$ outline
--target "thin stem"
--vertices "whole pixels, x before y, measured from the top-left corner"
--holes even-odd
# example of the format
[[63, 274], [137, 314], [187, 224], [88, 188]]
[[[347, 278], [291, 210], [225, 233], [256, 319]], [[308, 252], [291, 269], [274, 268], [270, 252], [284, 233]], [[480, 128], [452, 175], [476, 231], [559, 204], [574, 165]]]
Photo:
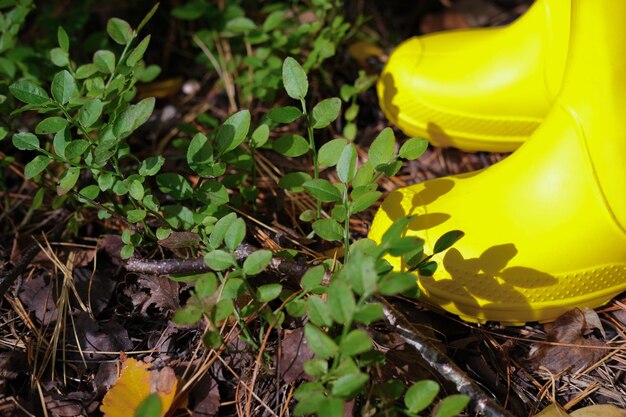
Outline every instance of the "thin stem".
[[344, 190], [343, 197], [343, 202], [346, 213], [345, 212], [344, 227], [344, 263], [348, 261], [349, 256], [350, 242], [350, 226], [349, 222], [350, 218], [349, 202], [348, 197], [348, 190], [346, 185]]
[[[313, 128], [310, 122], [309, 117], [304, 99], [301, 99], [302, 112], [305, 117], [306, 122], [307, 126], [307, 133], [309, 141], [309, 150], [313, 159], [314, 179], [319, 179], [319, 167], [318, 160], [313, 131]], [[321, 216], [321, 200], [316, 198], [316, 219], [319, 219]]]

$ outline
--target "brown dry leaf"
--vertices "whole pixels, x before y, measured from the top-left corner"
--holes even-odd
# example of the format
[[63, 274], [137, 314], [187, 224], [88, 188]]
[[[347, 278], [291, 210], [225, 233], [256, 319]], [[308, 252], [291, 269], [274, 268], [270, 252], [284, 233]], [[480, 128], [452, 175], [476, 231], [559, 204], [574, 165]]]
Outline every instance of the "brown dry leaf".
[[86, 358], [93, 360], [110, 358], [110, 355], [99, 353], [102, 352], [114, 352], [127, 351], [132, 348], [132, 343], [129, 338], [127, 330], [119, 323], [115, 321], [99, 322], [93, 320], [88, 313], [81, 311], [73, 313], [75, 315], [76, 335]]
[[36, 318], [44, 325], [48, 325], [56, 321], [58, 317], [58, 312], [56, 304], [57, 298], [57, 291], [53, 283], [53, 279], [48, 275], [43, 273], [39, 273], [26, 281], [21, 285], [18, 296], [22, 303], [26, 306], [29, 311], [34, 312]]
[[217, 415], [220, 406], [221, 400], [218, 384], [216, 380], [209, 375], [205, 375], [194, 387], [190, 393], [190, 401], [193, 405], [193, 417], [212, 417]]
[[280, 375], [286, 383], [292, 383], [305, 376], [303, 368], [305, 362], [314, 357], [314, 355], [306, 342], [304, 337], [303, 328], [298, 328], [294, 330], [285, 330], [285, 336], [281, 343], [280, 368]]
[[626, 417], [626, 410], [625, 410], [614, 405], [606, 404], [599, 404], [585, 407], [572, 412], [570, 415], [572, 417]]
[[179, 231], [173, 231], [167, 238], [159, 241], [158, 244], [161, 246], [172, 249], [188, 248], [196, 246], [201, 240], [199, 234], [193, 232]]
[[543, 367], [554, 373], [558, 373], [568, 370], [575, 372], [590, 366], [606, 354], [606, 350], [596, 348], [606, 346], [604, 339], [604, 331], [596, 312], [587, 308], [583, 311], [576, 309], [562, 315], [552, 324], [549, 330], [547, 340], [551, 342], [560, 343], [564, 345], [544, 344], [539, 345], [529, 358], [530, 365], [535, 368]]
[[141, 307], [141, 313], [146, 314], [148, 308], [152, 305], [161, 310], [166, 311], [174, 311], [180, 308], [179, 299], [179, 284], [165, 276], [141, 275], [138, 279], [138, 284], [140, 288], [149, 290], [149, 294], [139, 291], [132, 295], [133, 302], [136, 306]]
[[162, 409], [160, 417], [165, 416], [171, 407], [176, 393], [177, 381], [172, 368], [164, 368], [159, 371], [148, 371], [150, 365], [128, 357], [122, 364], [121, 374], [113, 386], [104, 397], [100, 409], [106, 417], [124, 417], [133, 416], [138, 406], [151, 394], [157, 394], [161, 401]]

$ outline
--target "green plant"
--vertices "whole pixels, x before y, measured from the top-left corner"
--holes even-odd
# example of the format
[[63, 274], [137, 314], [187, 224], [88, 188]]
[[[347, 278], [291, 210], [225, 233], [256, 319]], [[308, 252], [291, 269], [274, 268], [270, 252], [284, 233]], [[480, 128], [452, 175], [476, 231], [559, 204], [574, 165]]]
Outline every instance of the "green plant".
[[[43, 204], [44, 194], [54, 190], [53, 208], [70, 202], [79, 210], [95, 207], [101, 220], [114, 216], [124, 222], [122, 258], [128, 258], [158, 244], [185, 258], [201, 253], [209, 272], [173, 278], [194, 283], [187, 304], [172, 316], [179, 324], [208, 323], [202, 339], [206, 347], [217, 348], [223, 345], [221, 326], [227, 322], [237, 323], [242, 341], [261, 352], [269, 335], [287, 319], [304, 323], [304, 335], [316, 357], [305, 364], [305, 371], [315, 379], [296, 389], [297, 415], [342, 416], [345, 402], [359, 396], [367, 399], [367, 415], [398, 413], [413, 416], [432, 404], [439, 387], [430, 382], [420, 382], [404, 392], [404, 405], [398, 403], [405, 390], [397, 381], [387, 381], [383, 390], [375, 390], [369, 371], [384, 365], [385, 356], [375, 350], [366, 326], [383, 317], [383, 309], [376, 297], [402, 294], [416, 297], [418, 290], [414, 273], [393, 271], [385, 257], [402, 255], [411, 269], [427, 276], [437, 265], [423, 250], [423, 241], [403, 235], [410, 219], [401, 219], [385, 234], [380, 245], [366, 239], [351, 243], [350, 217], [369, 208], [381, 195], [375, 182], [383, 175], [395, 176], [405, 159], [416, 159], [426, 150], [426, 141], [412, 137], [396, 151], [396, 140], [390, 128], [382, 131], [369, 148], [368, 161], [358, 162], [356, 147], [350, 137], [334, 139], [318, 148], [316, 132], [332, 124], [341, 114], [341, 100], [335, 96], [313, 105], [307, 101], [310, 86], [305, 68], [313, 68], [331, 54], [327, 33], [345, 32], [340, 19], [334, 18], [328, 32], [319, 25], [313, 52], [304, 67], [291, 57], [279, 62], [280, 79], [288, 95], [301, 106], [274, 106], [253, 130], [250, 110], [235, 111], [220, 125], [204, 116], [202, 130], [176, 140], [175, 147], [184, 150], [189, 171], [197, 178], [193, 183], [160, 155], [142, 155], [133, 147], [135, 134], [151, 115], [156, 101], [150, 97], [133, 104], [136, 83], [150, 81], [160, 73], [158, 67], [145, 65], [142, 58], [150, 43], [150, 35], [139, 40], [139, 32], [157, 9], [153, 8], [134, 30], [124, 19], [109, 19], [106, 32], [117, 47], [95, 51], [91, 62], [79, 65], [72, 60], [69, 37], [63, 28], [58, 28], [57, 45], [49, 54], [51, 63], [59, 68], [47, 90], [33, 79], [23, 78], [11, 84], [8, 90], [25, 105], [13, 114], [34, 111], [44, 116], [32, 132], [16, 132], [11, 139], [17, 150], [37, 153], [25, 166], [24, 176], [41, 186], [33, 200], [33, 211]], [[292, 158], [309, 154], [313, 162], [312, 175], [305, 171], [288, 173], [278, 185], [291, 192], [307, 192], [317, 200], [316, 212], [302, 212], [301, 219], [312, 222], [312, 231], [324, 240], [344, 242], [343, 263], [324, 262], [307, 270], [296, 288], [274, 281], [256, 285], [250, 278], [260, 276], [280, 255], [267, 250], [252, 251], [243, 260], [237, 253], [248, 234], [245, 221], [229, 210], [244, 200], [252, 201], [256, 198], [254, 154], [265, 147]], [[356, 119], [356, 95], [372, 83], [366, 77], [342, 93], [343, 100], [352, 103], [345, 117], [349, 125]], [[452, 395], [435, 406], [435, 416], [446, 417], [462, 411], [467, 398]], [[300, 120], [305, 124], [307, 138], [293, 133], [272, 139], [269, 132], [278, 125]], [[434, 254], [445, 250], [463, 235], [455, 230], [441, 237], [434, 247]], [[243, 32], [250, 36], [254, 30], [241, 14], [226, 22], [229, 29], [250, 27]], [[320, 166], [335, 167], [337, 185], [320, 176]], [[329, 2], [317, 1], [325, 16], [330, 13]], [[207, 3], [196, 1], [191, 5], [209, 10]], [[269, 23], [265, 31], [277, 36]], [[330, 215], [321, 211], [325, 203]]]
[[284, 56], [293, 55], [303, 58], [305, 70], [318, 69], [325, 60], [335, 55], [336, 47], [357, 29], [360, 24], [350, 25], [338, 11], [343, 8], [343, 0], [294, 1], [290, 2], [278, 1], [264, 2], [260, 10], [254, 13], [246, 12], [240, 0], [230, 0], [219, 6], [207, 0], [197, 0], [188, 2], [172, 11], [173, 16], [181, 20], [201, 22], [207, 26], [194, 32], [194, 41], [203, 53], [197, 58], [216, 70], [226, 88], [232, 109], [237, 108], [237, 103], [250, 103], [253, 98], [268, 102], [274, 100], [281, 85], [281, 67]]

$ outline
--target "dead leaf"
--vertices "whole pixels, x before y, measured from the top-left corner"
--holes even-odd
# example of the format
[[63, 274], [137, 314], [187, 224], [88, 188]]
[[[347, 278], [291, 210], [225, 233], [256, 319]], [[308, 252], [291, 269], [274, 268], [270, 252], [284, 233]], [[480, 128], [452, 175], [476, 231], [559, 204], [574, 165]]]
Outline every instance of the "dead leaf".
[[98, 247], [107, 254], [110, 258], [112, 263], [116, 266], [123, 266], [127, 262], [121, 259], [120, 254], [122, 248], [124, 244], [119, 235], [105, 235], [100, 239], [98, 243]]
[[113, 386], [104, 397], [100, 409], [106, 417], [124, 417], [133, 416], [139, 404], [151, 394], [157, 394], [161, 401], [162, 409], [159, 417], [165, 416], [171, 407], [175, 396], [178, 382], [171, 368], [164, 368], [159, 371], [152, 371], [148, 369], [150, 365], [128, 357], [122, 364], [121, 374]]
[[180, 308], [179, 297], [179, 284], [165, 276], [140, 275], [138, 279], [138, 287], [149, 292], [139, 291], [134, 292], [131, 296], [135, 305], [140, 308], [142, 314], [147, 314], [148, 307], [153, 306], [163, 311], [174, 311]]
[[294, 330], [285, 330], [285, 337], [281, 340], [280, 363], [280, 375], [286, 383], [292, 383], [301, 378], [307, 377], [303, 369], [304, 363], [315, 356], [305, 341], [303, 328], [298, 328]]
[[103, 359], [110, 358], [111, 353], [107, 354], [102, 354], [98, 352], [121, 352], [131, 350], [132, 344], [126, 330], [122, 325], [114, 321], [109, 321], [102, 325], [98, 322], [94, 321], [87, 313], [80, 311], [74, 314], [78, 317], [75, 319], [76, 325], [76, 334], [80, 343], [81, 347], [85, 352], [85, 357], [91, 359]]
[[36, 318], [44, 325], [48, 325], [56, 321], [58, 317], [58, 312], [56, 304], [57, 299], [55, 286], [51, 277], [44, 273], [40, 273], [23, 282], [20, 288], [18, 296], [21, 302], [26, 306], [29, 311], [34, 313]]
[[626, 417], [626, 410], [625, 410], [614, 405], [606, 404], [599, 404], [581, 408], [570, 413], [570, 417]]
[[590, 309], [581, 310], [575, 309], [559, 317], [551, 326], [548, 332], [547, 341], [564, 345], [546, 344], [539, 344], [531, 354], [529, 358], [530, 364], [533, 368], [543, 367], [554, 373], [558, 373], [569, 370], [575, 372], [590, 366], [606, 354], [606, 350], [596, 348], [608, 346], [604, 340], [604, 331], [596, 312]]
[[83, 303], [89, 306], [94, 315], [100, 314], [107, 306], [113, 293], [116, 283], [112, 278], [113, 274], [102, 271], [96, 271], [94, 274], [91, 269], [85, 268], [76, 268], [73, 272], [74, 285]]
[[190, 393], [190, 401], [193, 406], [192, 408], [193, 412], [192, 416], [197, 417], [211, 417], [216, 416], [220, 406], [221, 400], [218, 384], [210, 375], [205, 375], [193, 388]]
[[200, 236], [196, 233], [192, 232], [180, 231], [173, 231], [167, 238], [159, 241], [158, 244], [161, 246], [172, 249], [188, 248], [196, 246], [200, 241]]

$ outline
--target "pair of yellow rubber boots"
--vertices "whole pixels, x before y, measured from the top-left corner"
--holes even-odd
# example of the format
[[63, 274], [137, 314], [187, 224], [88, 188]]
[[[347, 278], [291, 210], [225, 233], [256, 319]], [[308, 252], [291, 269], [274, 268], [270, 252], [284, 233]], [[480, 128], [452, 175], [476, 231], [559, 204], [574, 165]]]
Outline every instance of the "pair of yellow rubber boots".
[[[572, 308], [598, 307], [626, 289], [626, 0], [537, 0], [521, 19], [504, 28], [462, 30], [410, 39], [395, 49], [377, 85], [382, 108], [389, 119], [409, 135], [427, 137], [435, 145], [452, 146], [471, 151], [516, 151], [504, 160], [482, 171], [432, 180], [392, 192], [381, 205], [368, 236], [377, 242], [394, 221], [405, 216], [415, 216], [405, 234], [425, 240], [425, 251], [432, 251], [435, 241], [448, 230], [461, 230], [466, 234], [449, 250], [435, 256], [439, 266], [434, 275], [417, 279], [425, 301], [473, 322], [497, 321], [515, 326], [530, 321], [551, 321]], [[399, 258], [389, 258], [395, 269], [407, 268]]]

